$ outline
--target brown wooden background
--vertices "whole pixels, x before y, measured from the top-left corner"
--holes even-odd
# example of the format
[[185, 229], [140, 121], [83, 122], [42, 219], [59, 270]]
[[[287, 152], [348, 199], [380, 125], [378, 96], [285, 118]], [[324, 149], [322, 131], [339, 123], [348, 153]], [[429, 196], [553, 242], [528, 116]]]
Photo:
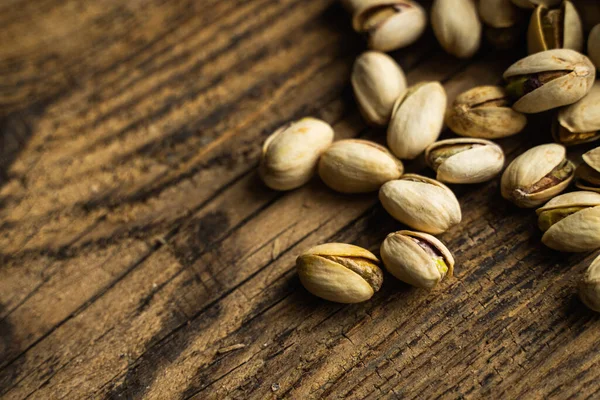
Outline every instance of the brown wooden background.
[[[364, 48], [364, 42], [350, 28], [349, 16], [333, 0], [169, 0], [6, 0], [0, 6], [0, 397], [7, 399], [148, 398], [159, 399], [372, 398], [600, 398], [600, 317], [585, 308], [576, 297], [577, 279], [595, 254], [559, 254], [542, 247], [533, 210], [520, 210], [501, 199], [497, 182], [455, 188], [465, 214], [461, 225], [441, 236], [457, 258], [456, 275], [431, 292], [413, 289], [386, 275], [383, 288], [369, 303], [341, 306], [312, 297], [301, 287], [294, 271], [295, 256], [309, 247], [329, 240], [355, 243], [375, 251], [386, 234], [402, 227], [387, 215], [373, 195], [343, 196], [328, 190], [318, 179], [290, 193], [277, 193], [262, 186], [255, 171], [262, 141], [281, 123], [311, 114], [332, 123], [337, 138], [360, 137], [382, 141], [385, 132], [367, 127], [358, 114], [348, 81], [353, 60]], [[410, 83], [441, 79], [450, 97], [474, 85], [500, 82], [501, 73], [523, 50], [504, 53], [485, 48], [472, 60], [460, 61], [443, 54], [429, 32], [415, 45], [393, 54], [405, 70]], [[510, 159], [530, 145], [550, 140], [546, 116], [536, 116], [525, 133], [500, 142]], [[408, 170], [426, 172], [421, 161], [407, 163]]]

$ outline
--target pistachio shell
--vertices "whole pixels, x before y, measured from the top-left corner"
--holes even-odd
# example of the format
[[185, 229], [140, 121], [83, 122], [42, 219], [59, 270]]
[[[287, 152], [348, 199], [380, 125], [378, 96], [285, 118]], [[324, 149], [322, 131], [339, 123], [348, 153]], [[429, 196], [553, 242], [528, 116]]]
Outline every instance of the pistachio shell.
[[580, 252], [591, 251], [600, 247], [600, 206], [586, 208], [568, 216], [551, 226], [544, 234], [541, 241], [547, 246], [558, 251], [573, 252]]
[[334, 134], [333, 130], [329, 124], [318, 119], [308, 117], [283, 126], [268, 137], [263, 146], [259, 169], [259, 174], [267, 186], [276, 190], [288, 190], [296, 188], [308, 182], [314, 173], [321, 153], [332, 143]]
[[513, 26], [519, 19], [519, 11], [510, 0], [480, 0], [478, 9], [481, 20], [488, 25], [495, 28], [505, 28]]
[[513, 106], [516, 111], [527, 113], [536, 113], [576, 102], [588, 93], [592, 86], [595, 78], [595, 69], [589, 59], [576, 51], [568, 49], [554, 49], [533, 54], [516, 62], [505, 71], [504, 78], [510, 81], [522, 77], [534, 77], [538, 86], [537, 77], [541, 74], [556, 71], [560, 71], [563, 75], [547, 82], [520, 96]]
[[474, 1], [472, 0], [434, 0], [431, 11], [431, 21], [434, 33], [437, 39], [446, 52], [460, 58], [469, 58], [477, 51], [480, 45], [481, 37], [481, 26]]
[[355, 303], [367, 300], [380, 288], [383, 280], [382, 272], [378, 266], [379, 260], [370, 252], [360, 247], [341, 243], [329, 243], [314, 247], [297, 258], [297, 272], [304, 287], [313, 294], [327, 300], [343, 303]]
[[511, 0], [513, 3], [519, 7], [524, 8], [533, 8], [539, 5], [544, 5], [547, 7], [553, 6], [559, 4], [561, 0]]
[[[572, 3], [567, 0], [562, 3], [559, 9], [555, 9], [549, 10], [546, 6], [540, 5], [534, 11], [531, 17], [528, 32], [528, 48], [529, 54], [556, 48], [563, 48], [572, 49], [581, 52], [583, 48], [583, 30], [580, 17]], [[553, 28], [545, 27], [549, 22], [548, 19], [552, 20]]]
[[375, 191], [385, 182], [399, 178], [403, 172], [403, 165], [384, 147], [366, 140], [348, 139], [333, 143], [322, 155], [318, 167], [320, 178], [331, 188], [342, 193], [355, 193]]
[[523, 130], [527, 122], [526, 116], [512, 109], [505, 89], [499, 86], [478, 86], [458, 95], [446, 115], [445, 122], [457, 135], [490, 139], [501, 138], [516, 134]]
[[600, 255], [590, 264], [585, 273], [579, 286], [579, 295], [583, 303], [589, 308], [597, 312], [600, 312]]
[[360, 55], [355, 61], [351, 80], [353, 89], [362, 114], [368, 122], [378, 125], [383, 125], [387, 124], [390, 118], [395, 100], [406, 88], [406, 82], [404, 74], [399, 65], [390, 57], [386, 54], [374, 51], [369, 51]]
[[427, 82], [418, 84], [407, 89], [395, 102], [390, 123], [387, 132], [387, 143], [392, 152], [399, 158], [406, 159], [414, 159], [439, 137], [443, 124], [444, 115], [446, 107], [446, 94], [441, 84], [437, 82]]
[[576, 179], [575, 184], [577, 188], [588, 191], [592, 191], [600, 193], [600, 173], [588, 165], [584, 163], [577, 167], [575, 174]]
[[381, 188], [379, 192], [379, 198], [383, 206], [390, 215], [399, 221], [415, 229], [429, 233], [436, 234], [443, 232], [461, 221], [461, 210], [457, 199], [450, 189], [438, 181], [415, 174], [407, 174], [400, 179], [387, 182]]
[[[520, 207], [534, 207], [552, 198], [565, 189], [573, 178], [574, 174], [574, 166], [565, 158], [566, 150], [563, 146], [556, 144], [546, 144], [531, 148], [513, 160], [502, 175], [501, 186], [502, 197], [511, 201]], [[554, 169], [560, 167], [560, 172]]]
[[[501, 148], [494, 143], [486, 140], [461, 138], [463, 139], [450, 139], [436, 142], [429, 146], [425, 153], [425, 158], [429, 166], [434, 169], [437, 173], [436, 179], [442, 182], [451, 183], [478, 183], [488, 181], [500, 173], [504, 165], [504, 154]], [[447, 154], [443, 156], [444, 160], [437, 167], [433, 156], [447, 148], [448, 150]]]
[[588, 38], [587, 51], [588, 56], [597, 69], [600, 69], [600, 24], [596, 24], [591, 30]]
[[554, 209], [561, 208], [584, 207], [591, 207], [600, 206], [600, 194], [587, 191], [577, 191], [560, 195], [552, 199], [543, 206], [536, 210], [537, 215], [541, 214], [542, 212]]
[[416, 287], [429, 289], [436, 286], [443, 278], [453, 276], [454, 260], [452, 255], [445, 245], [433, 236], [425, 233], [403, 230], [389, 234], [381, 245], [380, 252], [383, 262], [387, 270], [398, 279]]
[[352, 0], [349, 7], [353, 12], [353, 27], [358, 32], [366, 32], [368, 36], [368, 44], [371, 49], [382, 51], [389, 51], [408, 46], [416, 41], [422, 34], [426, 28], [427, 18], [425, 11], [418, 3], [410, 0]]
[[596, 147], [596, 148], [589, 151], [582, 156], [583, 159], [587, 165], [588, 165], [596, 171], [600, 173], [600, 147]]
[[561, 109], [558, 114], [558, 123], [570, 133], [590, 133], [590, 139], [586, 141], [596, 140], [598, 136], [592, 134], [600, 130], [600, 82], [596, 82], [587, 95], [575, 103]]

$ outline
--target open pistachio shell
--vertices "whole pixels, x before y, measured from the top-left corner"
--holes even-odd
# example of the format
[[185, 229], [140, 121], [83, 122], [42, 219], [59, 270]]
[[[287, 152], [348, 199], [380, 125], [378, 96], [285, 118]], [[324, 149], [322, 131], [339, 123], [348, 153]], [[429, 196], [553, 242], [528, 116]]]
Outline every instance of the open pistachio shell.
[[542, 238], [542, 242], [549, 247], [556, 250], [570, 252], [579, 252], [590, 251], [600, 247], [600, 194], [592, 192], [580, 191], [565, 194], [558, 196], [536, 211], [539, 218], [538, 223], [545, 232]]
[[596, 24], [591, 30], [588, 38], [587, 51], [588, 56], [597, 69], [600, 69], [600, 24]]
[[509, 0], [480, 0], [478, 8], [480, 18], [486, 25], [496, 28], [505, 28], [513, 26], [519, 19], [519, 9]]
[[543, 5], [537, 6], [531, 17], [528, 32], [528, 50], [530, 54], [551, 49], [567, 48], [582, 52], [584, 40], [582, 24], [579, 14], [571, 2], [566, 0], [561, 6], [555, 9], [550, 9]]
[[558, 142], [565, 145], [573, 145], [590, 142], [600, 139], [600, 82], [595, 82], [588, 94], [577, 102], [561, 109], [560, 110], [557, 117], [557, 123], [553, 127], [553, 134]]
[[343, 193], [360, 193], [378, 190], [381, 185], [387, 181], [399, 178], [403, 172], [403, 164], [397, 159], [384, 147], [371, 141], [355, 139], [347, 139], [335, 142], [321, 155], [318, 167], [319, 176], [330, 188]]
[[459, 58], [469, 58], [477, 51], [480, 45], [482, 28], [480, 23], [474, 0], [434, 0], [431, 11], [431, 22], [435, 36], [442, 47], [446, 52]]
[[422, 34], [426, 28], [427, 18], [425, 11], [418, 3], [411, 0], [351, 0], [346, 2], [353, 15], [353, 27], [358, 32], [365, 32], [368, 36], [368, 44], [371, 49], [382, 51], [390, 51], [407, 46], [415, 42]]
[[462, 217], [460, 205], [453, 192], [446, 186], [438, 181], [422, 176], [414, 174], [406, 174], [400, 179], [387, 182], [381, 188], [379, 192], [379, 198], [383, 206], [390, 215], [399, 221], [415, 229], [429, 233], [436, 234], [441, 233], [460, 222]]
[[340, 243], [328, 243], [311, 248], [297, 258], [297, 272], [304, 287], [313, 294], [324, 299], [341, 303], [355, 303], [365, 301], [372, 297], [374, 293], [380, 289], [383, 279], [383, 274], [378, 266], [379, 260], [370, 252], [357, 246]]
[[380, 125], [384, 125], [388, 123], [392, 112], [393, 106], [397, 98], [406, 88], [406, 80], [403, 72], [399, 65], [387, 54], [375, 51], [367, 51], [359, 56], [354, 63], [351, 80], [352, 85], [361, 113], [369, 123]]
[[576, 186], [581, 189], [600, 193], [600, 146], [599, 148], [594, 149], [583, 155], [584, 164], [579, 165], [575, 173], [576, 181]]
[[390, 122], [387, 132], [387, 143], [390, 149], [399, 159], [414, 159], [439, 137], [442, 129], [447, 100], [445, 90], [439, 82], [427, 82], [412, 86], [402, 93], [394, 105]]
[[464, 184], [485, 182], [491, 179], [500, 173], [504, 165], [504, 154], [501, 148], [493, 142], [481, 139], [462, 138], [460, 139], [450, 139], [436, 142], [429, 146], [425, 153], [425, 159], [429, 166], [437, 172], [436, 179], [442, 182]]
[[527, 123], [527, 119], [525, 115], [514, 110], [510, 107], [512, 103], [505, 89], [499, 86], [478, 86], [458, 95], [446, 114], [445, 121], [449, 128], [459, 135], [487, 139], [496, 139], [513, 135], [523, 130]]
[[600, 312], [600, 256], [598, 256], [590, 265], [585, 272], [579, 286], [579, 295], [583, 303], [589, 308], [597, 312]]
[[589, 59], [576, 51], [568, 49], [554, 49], [533, 54], [518, 61], [508, 68], [504, 73], [504, 78], [508, 81], [507, 90], [516, 100], [512, 107], [517, 111], [527, 113], [535, 113], [574, 103], [582, 98], [591, 90], [595, 77], [595, 68]]
[[402, 230], [388, 235], [381, 245], [380, 252], [384, 265], [389, 272], [400, 280], [414, 286], [427, 289], [431, 289], [446, 277], [452, 277], [454, 266], [454, 258], [445, 245], [432, 235], [420, 232]]
[[501, 183], [501, 192], [503, 197], [520, 207], [524, 208], [537, 206], [557, 195], [565, 189], [573, 178], [575, 169], [573, 164], [566, 159], [566, 150], [563, 146], [556, 144], [546, 144], [531, 148], [512, 161], [503, 173]]
[[584, 162], [596, 171], [600, 173], [600, 147], [596, 147], [596, 148], [589, 151], [582, 156]]

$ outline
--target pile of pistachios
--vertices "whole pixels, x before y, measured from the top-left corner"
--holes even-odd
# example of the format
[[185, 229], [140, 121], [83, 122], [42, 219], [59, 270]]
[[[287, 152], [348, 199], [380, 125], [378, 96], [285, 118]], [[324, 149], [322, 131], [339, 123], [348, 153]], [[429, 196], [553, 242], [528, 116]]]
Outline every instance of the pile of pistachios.
[[[571, 160], [566, 149], [571, 146], [588, 146], [600, 138], [600, 82], [595, 82], [596, 69], [600, 67], [600, 3], [585, 0], [576, 6], [571, 1], [547, 0], [433, 0], [430, 18], [434, 34], [443, 49], [451, 55], [462, 58], [473, 56], [480, 48], [482, 33], [493, 46], [509, 47], [522, 37], [527, 37], [529, 56], [517, 61], [504, 72], [505, 85], [474, 87], [461, 94], [449, 105], [443, 85], [438, 82], [421, 82], [408, 86], [403, 70], [386, 52], [411, 45], [424, 33], [427, 23], [427, 12], [413, 0], [341, 0], [351, 14], [354, 30], [365, 35], [370, 49], [356, 59], [350, 78], [360, 113], [369, 124], [387, 128], [386, 147], [368, 140], [356, 139], [334, 140], [334, 129], [324, 121], [309, 117], [283, 125], [265, 140], [258, 172], [266, 185], [275, 190], [290, 190], [305, 185], [316, 172], [328, 187], [342, 193], [364, 193], [378, 191], [382, 207], [394, 218], [411, 229], [390, 233], [381, 244], [380, 256], [387, 271], [396, 278], [416, 287], [430, 289], [454, 272], [454, 258], [449, 249], [433, 235], [444, 233], [461, 222], [461, 207], [454, 193], [446, 184], [475, 184], [495, 179], [501, 174], [501, 196], [521, 208], [537, 208], [538, 224], [543, 233], [542, 242], [551, 249], [567, 252], [588, 252], [600, 248], [600, 147], [586, 149], [582, 159]], [[350, 244], [326, 243], [309, 249], [297, 258], [297, 270], [301, 283], [314, 295], [334, 302], [353, 303], [368, 300], [382, 286], [384, 276], [378, 258], [367, 250]], [[527, 114], [542, 112], [554, 120], [548, 140], [554, 142], [533, 147], [517, 157], [505, 168], [505, 153], [493, 140], [519, 134], [527, 124]], [[580, 285], [580, 297], [589, 308], [600, 312], [600, 255], [589, 267]], [[404, 171], [403, 160], [412, 160], [422, 155], [436, 179]], [[461, 138], [437, 141], [445, 125]], [[581, 15], [595, 16], [597, 25], [587, 28]], [[564, 193], [573, 184], [577, 191]]]

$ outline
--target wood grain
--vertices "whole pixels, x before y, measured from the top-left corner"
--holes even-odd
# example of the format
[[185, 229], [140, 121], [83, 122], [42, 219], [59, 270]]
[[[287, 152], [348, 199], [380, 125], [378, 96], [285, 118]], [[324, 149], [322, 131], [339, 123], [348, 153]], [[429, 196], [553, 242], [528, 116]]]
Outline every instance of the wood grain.
[[[294, 272], [295, 257], [310, 246], [331, 240], [358, 244], [376, 252], [385, 234], [401, 228], [379, 205], [375, 195], [342, 196], [327, 189], [317, 178], [298, 190], [280, 194], [263, 187], [255, 172], [261, 143], [281, 123], [311, 114], [332, 123], [337, 138], [360, 137], [383, 142], [383, 131], [366, 126], [358, 114], [348, 82], [352, 61], [365, 48], [362, 39], [352, 32], [347, 14], [333, 1], [267, 0], [237, 1], [144, 0], [87, 2], [80, 0], [12, 0], [0, 5], [0, 162], [0, 397], [8, 399], [145, 398], [167, 399], [280, 398], [597, 398], [600, 394], [600, 319], [581, 304], [575, 295], [577, 279], [595, 254], [562, 255], [542, 247], [533, 211], [516, 209], [499, 197], [498, 182], [454, 188], [464, 211], [461, 225], [440, 236], [457, 258], [456, 276], [431, 292], [413, 289], [386, 275], [383, 288], [367, 303], [346, 306], [320, 301], [303, 290]], [[429, 31], [416, 45], [394, 53], [410, 81], [441, 80], [451, 99], [473, 85], [500, 83], [501, 73], [518, 55], [483, 48], [473, 60], [459, 61], [442, 53]], [[533, 116], [526, 132], [500, 142], [510, 160], [532, 144], [549, 141], [548, 115]], [[419, 159], [406, 165], [409, 171], [429, 173]]]

